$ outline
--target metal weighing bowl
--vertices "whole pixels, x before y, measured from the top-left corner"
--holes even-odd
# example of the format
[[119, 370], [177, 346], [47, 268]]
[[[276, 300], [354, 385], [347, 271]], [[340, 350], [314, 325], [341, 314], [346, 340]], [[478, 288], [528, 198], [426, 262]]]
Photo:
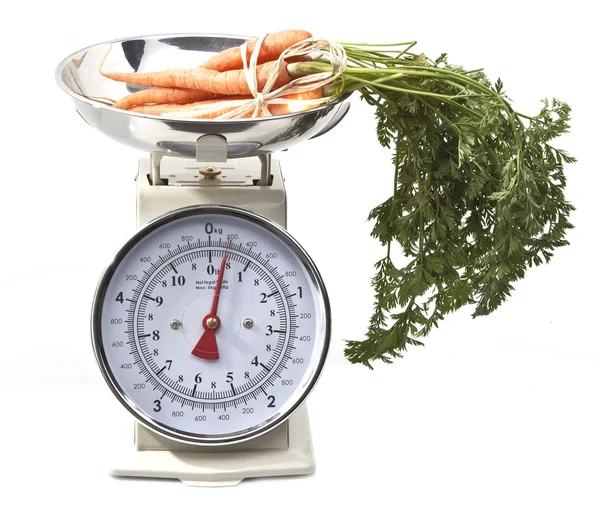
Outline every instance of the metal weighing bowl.
[[104, 66], [104, 71], [154, 71], [182, 67], [197, 67], [213, 54], [230, 47], [240, 45], [252, 37], [204, 34], [177, 34], [173, 35], [153, 35], [102, 43], [85, 48], [65, 58], [56, 69], [56, 78], [59, 85], [72, 99], [79, 114], [88, 124], [121, 143], [149, 152], [157, 152], [172, 156], [195, 157], [197, 138], [207, 134], [219, 134], [227, 139], [228, 158], [235, 158], [267, 154], [286, 149], [302, 141], [322, 134], [334, 127], [345, 115], [349, 108], [347, 97], [321, 107], [289, 115], [263, 118], [226, 120], [178, 119], [147, 115], [116, 109], [86, 97], [108, 97], [116, 100], [141, 88], [104, 78], [98, 71], [101, 62], [109, 51]]

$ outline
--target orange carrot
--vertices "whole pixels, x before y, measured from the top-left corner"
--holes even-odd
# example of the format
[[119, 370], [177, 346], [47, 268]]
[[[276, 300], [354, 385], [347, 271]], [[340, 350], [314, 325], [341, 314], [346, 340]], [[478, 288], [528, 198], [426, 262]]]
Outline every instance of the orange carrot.
[[288, 98], [296, 100], [311, 100], [321, 98], [323, 97], [323, 88], [322, 87], [294, 94], [284, 95], [284, 98]]
[[[208, 106], [212, 103], [219, 103], [229, 101], [237, 101], [252, 100], [247, 97], [241, 96], [235, 96], [214, 100], [209, 100], [201, 101], [185, 104], [163, 104], [143, 105], [130, 108], [131, 111], [151, 115], [162, 115], [166, 113], [180, 113], [201, 110], [204, 106]], [[309, 104], [296, 104], [292, 102], [289, 104], [268, 104], [269, 111], [274, 115], [285, 115], [313, 107]], [[284, 96], [284, 98], [300, 101], [318, 99], [322, 97], [322, 89], [318, 88], [304, 93], [294, 94]], [[209, 106], [207, 112], [193, 118], [208, 119], [213, 119], [233, 110], [235, 106], [215, 110], [211, 110]], [[246, 113], [237, 117], [238, 118], [252, 117], [253, 108]]]
[[295, 101], [308, 101], [322, 98], [323, 96], [322, 88], [318, 88], [312, 90], [296, 94], [284, 95], [284, 98], [288, 98], [292, 100], [289, 104], [269, 104], [268, 108], [272, 115], [285, 115], [313, 108], [321, 104], [316, 104], [297, 102], [292, 102]]
[[156, 88], [152, 89], [147, 89], [125, 96], [111, 106], [120, 109], [128, 109], [134, 106], [140, 106], [144, 104], [163, 104], [167, 103], [180, 104], [209, 99], [214, 98], [215, 94], [202, 90], [193, 90], [173, 88]]
[[[136, 112], [151, 115], [161, 115], [167, 113], [176, 113], [193, 111], [202, 109], [202, 107], [212, 103], [217, 103], [226, 101], [247, 100], [249, 97], [240, 97], [238, 96], [221, 99], [202, 101], [185, 104], [158, 104], [143, 106], [132, 107], [130, 110]], [[209, 119], [213, 119], [234, 109], [234, 107], [231, 107], [212, 111], [209, 108], [207, 112], [196, 118]], [[253, 113], [250, 109], [248, 117]]]
[[[100, 69], [102, 75], [113, 80], [145, 86], [202, 90], [225, 95], [249, 95], [250, 91], [243, 70], [235, 70], [220, 72], [203, 68], [193, 68], [189, 69], [172, 69], [156, 72], [143, 73], [135, 72], [128, 73], [114, 72], [105, 72]], [[266, 82], [271, 69], [276, 62], [267, 62], [257, 67], [257, 91], [262, 91]], [[285, 65], [280, 71], [273, 87], [275, 89], [288, 83], [291, 79], [287, 73]]]
[[[278, 59], [282, 52], [294, 44], [311, 37], [311, 33], [301, 30], [287, 30], [268, 34], [264, 39], [261, 46], [258, 57], [258, 64]], [[221, 72], [230, 70], [241, 69], [243, 65], [241, 51], [240, 47], [233, 47], [225, 50], [207, 60], [200, 67]], [[249, 61], [256, 44], [257, 40], [247, 42], [247, 60]]]

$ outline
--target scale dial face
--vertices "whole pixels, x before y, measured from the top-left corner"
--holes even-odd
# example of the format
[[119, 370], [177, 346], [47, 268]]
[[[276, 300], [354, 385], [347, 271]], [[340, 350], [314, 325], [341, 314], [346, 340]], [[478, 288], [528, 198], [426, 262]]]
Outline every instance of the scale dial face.
[[92, 316], [92, 335], [96, 356], [104, 377], [117, 397], [140, 422], [163, 436], [186, 443], [216, 445], [240, 442], [262, 434], [284, 421], [301, 404], [316, 382], [328, 350], [330, 331], [330, 313], [326, 291], [315, 265], [299, 244], [283, 229], [267, 219], [239, 208], [224, 206], [195, 206], [174, 211], [147, 224], [121, 249], [102, 277], [94, 301]]

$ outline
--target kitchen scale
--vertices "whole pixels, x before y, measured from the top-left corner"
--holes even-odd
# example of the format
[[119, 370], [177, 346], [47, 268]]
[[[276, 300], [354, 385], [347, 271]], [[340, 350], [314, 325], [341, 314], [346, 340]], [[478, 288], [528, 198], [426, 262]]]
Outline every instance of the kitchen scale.
[[100, 278], [92, 309], [92, 341], [99, 367], [114, 396], [135, 416], [135, 446], [126, 450], [111, 474], [118, 476], [173, 478], [190, 485], [232, 485], [251, 477], [309, 474], [316, 469], [305, 401], [321, 373], [330, 341], [330, 309], [325, 286], [313, 261], [286, 229], [286, 192], [279, 162], [271, 154], [331, 130], [350, 109], [346, 99], [291, 115], [257, 119], [215, 120], [170, 119], [115, 109], [104, 103], [104, 97], [118, 99], [139, 87], [113, 82], [100, 75], [97, 67], [110, 49], [104, 68], [111, 71], [154, 71], [176, 67], [196, 67], [217, 51], [243, 44], [249, 37], [193, 34], [148, 36], [104, 43], [86, 48], [67, 57], [57, 68], [57, 83], [70, 95], [80, 116], [90, 125], [118, 141], [148, 153], [139, 162], [137, 178], [137, 232], [121, 248]]

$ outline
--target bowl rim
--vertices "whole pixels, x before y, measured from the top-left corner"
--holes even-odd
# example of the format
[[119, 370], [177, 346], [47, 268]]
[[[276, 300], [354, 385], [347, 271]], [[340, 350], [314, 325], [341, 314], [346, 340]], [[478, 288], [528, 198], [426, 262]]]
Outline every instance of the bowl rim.
[[286, 119], [318, 113], [336, 106], [346, 100], [351, 94], [347, 93], [320, 106], [299, 112], [275, 116], [242, 118], [218, 120], [212, 119], [186, 118], [169, 118], [158, 115], [150, 115], [112, 107], [90, 99], [76, 92], [66, 85], [62, 78], [63, 71], [68, 68], [73, 59], [99, 46], [106, 46], [129, 41], [150, 39], [157, 40], [171, 38], [195, 37], [200, 38], [211, 37], [243, 40], [248, 41], [258, 38], [254, 36], [219, 33], [158, 33], [112, 39], [87, 46], [70, 54], [60, 61], [55, 70], [55, 79], [60, 88], [68, 95], [77, 100], [98, 109], [118, 113], [132, 117], [142, 118], [169, 123], [218, 123], [222, 125], [245, 123], [252, 123]]

